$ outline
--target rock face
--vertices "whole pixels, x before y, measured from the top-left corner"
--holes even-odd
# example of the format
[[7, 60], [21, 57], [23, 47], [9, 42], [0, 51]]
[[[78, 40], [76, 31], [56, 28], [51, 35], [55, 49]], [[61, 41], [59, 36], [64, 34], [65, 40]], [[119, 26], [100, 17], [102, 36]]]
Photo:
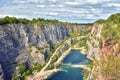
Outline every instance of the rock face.
[[100, 50], [100, 45], [99, 47], [100, 43], [99, 40], [101, 37], [101, 33], [103, 25], [97, 25], [100, 27], [96, 27], [96, 25], [94, 25], [92, 29], [89, 37], [90, 39], [88, 42], [87, 40], [88, 50], [87, 58], [93, 60], [94, 59], [99, 60], [100, 54], [99, 56]]
[[[40, 60], [39, 64], [40, 63], [44, 62], [45, 58], [45, 54], [50, 54], [48, 53], [50, 49], [50, 48], [54, 46], [55, 44], [59, 43], [60, 40], [62, 40], [68, 36], [69, 36], [70, 33], [76, 30], [83, 29], [83, 27], [85, 28], [85, 26], [77, 26], [76, 25], [74, 29], [74, 26], [72, 26], [68, 27], [64, 25], [57, 25], [49, 24], [38, 26], [39, 25], [25, 24], [8, 24], [4, 25], [0, 25], [0, 62], [3, 71], [2, 72], [0, 67], [0, 73], [4, 72], [4, 80], [10, 80], [12, 75], [12, 74], [16, 73], [16, 68], [18, 63], [22, 62], [26, 62], [30, 64], [31, 58], [33, 61], [37, 61]], [[38, 57], [39, 58], [35, 58], [35, 56], [37, 56], [37, 54], [33, 55], [30, 54], [30, 45], [33, 45], [44, 49], [43, 54], [39, 54]], [[1, 77], [1, 73], [0, 75]], [[39, 59], [40, 58], [42, 59]]]
[[[120, 75], [118, 74], [120, 69], [115, 67], [118, 66], [119, 66], [117, 62], [119, 62], [120, 56], [119, 57], [120, 46], [117, 45], [120, 45], [120, 42], [118, 38], [116, 41], [116, 43], [114, 43], [114, 36], [116, 36], [111, 34], [113, 34], [112, 31], [112, 29], [108, 30], [108, 32], [110, 32], [111, 36], [112, 35], [112, 38], [108, 37], [106, 37], [110, 35], [104, 36], [104, 35], [108, 33], [106, 31], [106, 33], [102, 34], [104, 33], [101, 34], [101, 32], [104, 32], [105, 30], [107, 31], [104, 24], [95, 24], [93, 27], [91, 32], [89, 36], [90, 36], [90, 38], [87, 42], [88, 46], [88, 51], [87, 58], [91, 59], [93, 62], [92, 68], [88, 75], [89, 76], [85, 79], [88, 80], [119, 80], [119, 77]], [[110, 23], [112, 26], [114, 25]], [[114, 28], [116, 27], [118, 26], [114, 26]], [[115, 58], [116, 60], [116, 61], [114, 60]], [[117, 33], [119, 32], [118, 30]], [[111, 27], [110, 25], [109, 27]], [[112, 68], [111, 66], [112, 64]], [[112, 77], [111, 75], [112, 73]], [[116, 64], [113, 64], [114, 63]]]
[[3, 75], [4, 75], [3, 71], [1, 67], [1, 64], [0, 66], [0, 80], [3, 80]]

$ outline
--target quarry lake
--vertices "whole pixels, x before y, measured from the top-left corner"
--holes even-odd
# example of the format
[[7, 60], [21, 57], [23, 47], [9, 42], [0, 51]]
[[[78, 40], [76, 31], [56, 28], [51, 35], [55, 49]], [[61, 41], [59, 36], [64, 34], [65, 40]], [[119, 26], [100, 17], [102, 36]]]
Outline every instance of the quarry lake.
[[65, 71], [59, 71], [55, 73], [46, 80], [83, 80], [83, 75], [84, 77], [83, 73], [83, 69], [81, 68], [76, 68], [69, 66], [72, 65], [81, 65], [79, 64], [84, 65], [85, 65], [89, 63], [89, 62], [85, 55], [83, 54], [78, 50], [71, 50], [71, 51], [64, 59], [61, 66], [59, 67], [63, 70]]

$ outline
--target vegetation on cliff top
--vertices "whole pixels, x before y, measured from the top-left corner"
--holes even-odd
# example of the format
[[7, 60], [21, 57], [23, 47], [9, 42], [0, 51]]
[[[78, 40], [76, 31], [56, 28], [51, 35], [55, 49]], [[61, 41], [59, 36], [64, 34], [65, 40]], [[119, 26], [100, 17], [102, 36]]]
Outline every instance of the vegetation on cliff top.
[[77, 25], [88, 25], [93, 23], [85, 23], [87, 24], [83, 23], [77, 23], [63, 22], [56, 19], [52, 19], [54, 20], [50, 19], [38, 18], [36, 18], [38, 19], [34, 18], [31, 20], [29, 20], [25, 18], [20, 18], [5, 16], [7, 17], [1, 18], [0, 19], [0, 25], [9, 24], [15, 24], [19, 23], [26, 24], [35, 24], [42, 25], [50, 23], [53, 24], [57, 24], [70, 25], [70, 24]]

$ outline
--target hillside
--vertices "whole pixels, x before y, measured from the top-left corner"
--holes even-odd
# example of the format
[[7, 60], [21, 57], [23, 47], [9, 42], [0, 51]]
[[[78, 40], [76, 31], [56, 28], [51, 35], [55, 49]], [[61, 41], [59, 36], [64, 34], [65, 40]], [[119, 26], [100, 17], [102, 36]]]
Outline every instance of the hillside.
[[[92, 63], [89, 65], [92, 67], [92, 71], [91, 71], [86, 79], [89, 80], [119, 80], [120, 78], [120, 61], [119, 63], [120, 59], [120, 34], [119, 36], [120, 32], [120, 14], [115, 14], [111, 15], [107, 20], [99, 20], [95, 22], [97, 23], [95, 23], [93, 28], [91, 32], [91, 39], [93, 39], [88, 42], [94, 43], [92, 50], [90, 49], [92, 48], [89, 48], [90, 52], [88, 54], [88, 58], [91, 59], [92, 59]], [[100, 46], [96, 45], [96, 42], [97, 40]], [[98, 37], [97, 35], [100, 31], [100, 35]]]

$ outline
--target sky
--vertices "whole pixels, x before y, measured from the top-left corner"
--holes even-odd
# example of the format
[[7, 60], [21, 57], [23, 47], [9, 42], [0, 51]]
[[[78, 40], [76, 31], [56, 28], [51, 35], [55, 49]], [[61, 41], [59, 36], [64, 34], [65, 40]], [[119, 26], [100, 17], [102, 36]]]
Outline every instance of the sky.
[[61, 21], [64, 21], [78, 23], [90, 23], [95, 21], [99, 19], [106, 19], [112, 14], [116, 13], [120, 13], [120, 0], [0, 0], [0, 17], [9, 16], [13, 16], [18, 18], [23, 17], [21, 18], [26, 18], [30, 19], [37, 18], [54, 19], [57, 19]]

